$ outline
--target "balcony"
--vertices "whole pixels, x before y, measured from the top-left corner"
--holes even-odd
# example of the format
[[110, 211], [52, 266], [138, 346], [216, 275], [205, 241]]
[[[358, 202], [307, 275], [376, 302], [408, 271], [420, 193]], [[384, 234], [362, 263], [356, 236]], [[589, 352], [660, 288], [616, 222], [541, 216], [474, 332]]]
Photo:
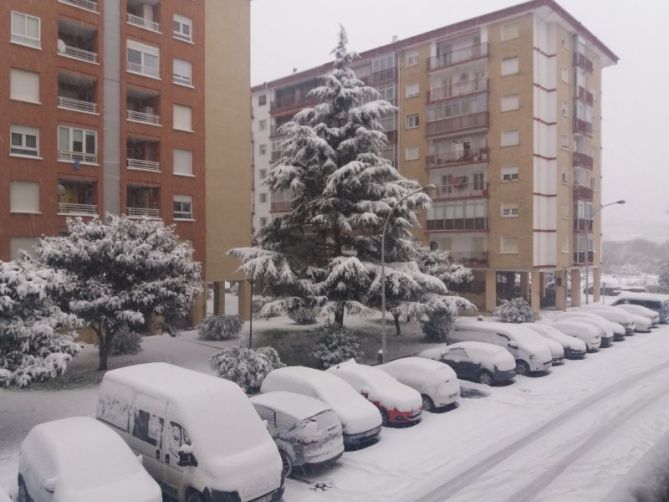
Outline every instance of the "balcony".
[[591, 106], [592, 106], [594, 102], [594, 98], [593, 94], [581, 86], [578, 86], [575, 92], [574, 98], [582, 101]]
[[581, 167], [591, 169], [593, 168], [593, 157], [584, 153], [574, 152], [572, 156], [573, 167]]
[[462, 63], [484, 58], [488, 56], [488, 43], [480, 43], [441, 54], [437, 56], [428, 59], [428, 67], [429, 71], [432, 71], [448, 67]]
[[427, 164], [428, 168], [436, 168], [445, 167], [462, 164], [467, 164], [488, 163], [488, 148], [483, 148], [449, 152], [444, 152], [436, 154], [431, 154], [427, 156]]
[[158, 141], [135, 137], [129, 137], [127, 141], [127, 168], [133, 170], [157, 172], [161, 172], [160, 163], [160, 144]]
[[97, 49], [97, 29], [93, 27], [67, 19], [60, 18], [58, 21], [58, 35], [57, 50], [59, 55], [90, 63], [97, 64], [98, 60]]
[[127, 23], [140, 28], [157, 33], [161, 33], [161, 28], [160, 23], [155, 20], [160, 19], [160, 5], [159, 1], [153, 0], [127, 0]]
[[573, 232], [586, 232], [591, 233], [593, 230], [593, 219], [574, 218], [573, 223]]
[[593, 129], [592, 123], [579, 119], [575, 117], [573, 121], [573, 128], [574, 132], [584, 134], [590, 136], [592, 135]]
[[98, 13], [98, 3], [93, 0], [57, 0], [61, 3], [96, 13]]
[[160, 116], [157, 112], [159, 108], [160, 100], [157, 92], [141, 89], [129, 87], [127, 93], [127, 119], [130, 121], [156, 126], [160, 126]]
[[132, 218], [139, 218], [158, 219], [160, 218], [159, 209], [154, 208], [128, 207], [128, 216]]
[[270, 114], [280, 114], [298, 110], [316, 105], [319, 102], [317, 98], [309, 98], [305, 95], [293, 99], [287, 98], [279, 100], [271, 101], [270, 108]]
[[588, 264], [592, 264], [594, 259], [594, 253], [591, 251], [587, 252], [574, 252], [573, 255], [574, 264], [580, 265], [581, 264], [586, 264], [586, 259]]
[[426, 132], [427, 135], [431, 135], [444, 134], [464, 130], [480, 128], [484, 128], [488, 126], [488, 111], [471, 114], [446, 118], [430, 122], [427, 123]]
[[147, 160], [139, 159], [135, 159], [127, 158], [127, 165], [128, 169], [135, 170], [156, 172], [160, 172], [160, 162], [156, 161]]
[[58, 79], [58, 108], [85, 113], [97, 113], [97, 102], [96, 104], [97, 84], [95, 79], [82, 75], [66, 72], [59, 72]]
[[79, 182], [66, 180], [59, 180], [58, 189], [58, 214], [70, 216], [94, 216], [98, 215], [96, 201], [96, 183]]
[[127, 20], [128, 24], [142, 28], [156, 33], [160, 33], [161, 29], [160, 24], [149, 19], [128, 13], [127, 16]]
[[587, 186], [581, 185], [574, 185], [573, 190], [573, 198], [576, 200], [586, 200], [593, 201], [593, 189]]
[[460, 80], [447, 86], [439, 88], [431, 89], [428, 92], [428, 103], [445, 100], [457, 97], [469, 95], [487, 91], [488, 87], [488, 80], [479, 78], [475, 79]]
[[487, 265], [488, 261], [488, 251], [449, 251], [449, 255], [451, 259], [455, 262], [468, 266]]
[[374, 72], [368, 76], [362, 79], [367, 85], [376, 86], [383, 83], [395, 80], [397, 72], [395, 67], [394, 67]]
[[95, 205], [84, 204], [64, 203], [58, 203], [58, 214], [62, 215], [97, 216], [97, 206]]
[[292, 201], [287, 201], [271, 201], [270, 212], [274, 213], [279, 212], [290, 212], [292, 209]]
[[585, 55], [581, 53], [577, 52], [574, 55], [573, 62], [574, 66], [581, 68], [589, 73], [593, 73], [593, 64], [591, 60]]
[[273, 150], [271, 153], [271, 162], [276, 162], [281, 159], [282, 155], [282, 152], [279, 150]]
[[158, 187], [140, 186], [133, 186], [129, 185], [127, 189], [127, 216], [135, 218], [146, 218], [155, 219], [160, 218], [160, 190]]
[[58, 160], [68, 162], [81, 162], [91, 164], [97, 164], [97, 154], [92, 154], [74, 151], [60, 150], [58, 152]]
[[488, 193], [488, 183], [480, 183], [467, 182], [461, 183], [457, 181], [459, 177], [453, 177], [453, 182], [449, 185], [437, 185], [436, 192], [432, 198], [435, 199], [449, 199], [472, 198], [487, 197]]
[[477, 218], [464, 218], [442, 219], [427, 219], [427, 231], [461, 231], [465, 230], [472, 231], [487, 231], [487, 218], [483, 217]]

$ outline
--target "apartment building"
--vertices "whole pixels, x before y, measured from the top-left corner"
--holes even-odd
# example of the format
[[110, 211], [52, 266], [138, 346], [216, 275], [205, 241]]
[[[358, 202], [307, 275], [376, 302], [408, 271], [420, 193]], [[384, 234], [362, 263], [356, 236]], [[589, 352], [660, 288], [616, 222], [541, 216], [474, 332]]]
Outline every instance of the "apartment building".
[[[502, 297], [525, 296], [535, 309], [552, 305], [565, 309], [568, 289], [579, 292], [581, 273], [587, 262], [593, 269], [595, 292], [599, 291], [601, 256], [601, 214], [593, 220], [593, 209], [601, 206], [601, 81], [603, 68], [617, 63], [618, 57], [595, 36], [553, 0], [534, 0], [401, 40], [362, 53], [353, 66], [359, 78], [378, 89], [382, 96], [398, 106], [398, 112], [383, 119], [390, 145], [384, 154], [408, 178], [435, 185], [432, 208], [421, 217], [422, 227], [415, 232], [418, 238], [434, 247], [449, 250], [453, 259], [474, 269], [475, 281], [462, 291], [482, 308], [491, 311]], [[255, 186], [254, 203], [254, 229], [290, 209], [290, 194], [261, 195], [258, 181], [280, 155], [281, 139], [276, 130], [298, 110], [311, 104], [308, 92], [332, 63], [252, 87]], [[575, 294], [571, 304], [578, 304], [580, 296]]]
[[[250, 243], [250, 224], [240, 229], [238, 222], [251, 212], [251, 202], [237, 196], [240, 191], [251, 191], [250, 164], [250, 123], [247, 105], [249, 97], [249, 2], [245, 0], [208, 1], [202, 0], [7, 0], [0, 4], [0, 26], [5, 38], [0, 44], [0, 68], [5, 69], [0, 89], [0, 154], [4, 160], [0, 168], [0, 259], [6, 260], [31, 247], [39, 236], [66, 232], [66, 217], [102, 217], [108, 213], [163, 220], [167, 224], [174, 224], [180, 239], [190, 241], [208, 282], [216, 283], [216, 291], [223, 292], [223, 281], [243, 279], [232, 274], [236, 265], [222, 255], [231, 247]], [[202, 316], [205, 301], [201, 301], [195, 317]], [[217, 294], [217, 308], [220, 312], [224, 300]], [[225, 103], [220, 89], [228, 91]], [[229, 59], [229, 64], [221, 65], [221, 58]]]

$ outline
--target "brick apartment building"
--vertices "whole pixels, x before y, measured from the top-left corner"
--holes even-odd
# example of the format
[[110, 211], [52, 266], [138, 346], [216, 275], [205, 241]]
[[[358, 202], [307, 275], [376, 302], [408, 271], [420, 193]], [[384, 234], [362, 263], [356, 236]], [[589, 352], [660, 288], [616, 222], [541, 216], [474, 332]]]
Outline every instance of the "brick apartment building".
[[[581, 272], [587, 263], [593, 268], [595, 296], [599, 291], [601, 255], [601, 215], [593, 219], [593, 209], [601, 206], [601, 83], [602, 69], [617, 62], [617, 56], [571, 15], [552, 0], [534, 0], [365, 51], [353, 65], [357, 75], [400, 109], [383, 120], [390, 144], [384, 153], [407, 178], [437, 185], [432, 209], [424, 215], [417, 236], [424, 242], [450, 251], [452, 258], [473, 268], [476, 279], [464, 292], [482, 308], [493, 310], [499, 298], [524, 295], [537, 310], [541, 304], [565, 308], [568, 288], [580, 291]], [[313, 104], [307, 93], [332, 66], [327, 64], [252, 87], [254, 191], [253, 197], [255, 230], [290, 209], [290, 194], [270, 194], [261, 181], [281, 153], [281, 139], [276, 129], [300, 109]], [[580, 302], [577, 294], [571, 304]]]
[[223, 255], [228, 248], [250, 243], [251, 207], [248, 195], [251, 189], [250, 157], [249, 80], [249, 24], [250, 8], [248, 0], [5, 0], [0, 5], [0, 67], [4, 76], [0, 82], [0, 255], [2, 261], [16, 257], [20, 250], [29, 250], [37, 237], [65, 232], [67, 216], [104, 217], [106, 212], [140, 218], [160, 218], [167, 224], [174, 224], [180, 238], [192, 242], [196, 259], [202, 263], [207, 281], [215, 283], [215, 311], [223, 311], [224, 281], [239, 280], [233, 273], [236, 263]]

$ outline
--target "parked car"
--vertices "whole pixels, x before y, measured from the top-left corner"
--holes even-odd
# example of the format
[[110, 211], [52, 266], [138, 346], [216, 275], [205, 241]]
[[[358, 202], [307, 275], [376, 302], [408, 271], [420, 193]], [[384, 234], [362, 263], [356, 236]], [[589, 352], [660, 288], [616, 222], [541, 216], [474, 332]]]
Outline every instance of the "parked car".
[[565, 356], [569, 359], [581, 359], [585, 358], [587, 349], [586, 345], [584, 341], [575, 337], [567, 335], [563, 333], [554, 327], [548, 324], [535, 322], [523, 324], [528, 328], [543, 336], [560, 344], [563, 348]]
[[[622, 290], [620, 286], [608, 285], [600, 285], [600, 294], [607, 296], [616, 296], [621, 294]], [[583, 293], [587, 293], [592, 295], [594, 291], [594, 286], [590, 286], [583, 289]]]
[[599, 304], [593, 304], [581, 307], [575, 311], [582, 311], [598, 315], [612, 322], [619, 324], [625, 328], [625, 335], [632, 335], [636, 328], [635, 321], [631, 314], [615, 307], [601, 305]]
[[419, 392], [401, 383], [396, 379], [379, 369], [368, 365], [358, 364], [353, 358], [327, 369], [327, 372], [337, 376], [347, 382], [353, 388], [378, 408], [381, 414], [383, 425], [410, 425], [420, 422], [422, 409], [422, 398]]
[[573, 317], [554, 321], [549, 325], [569, 336], [577, 338], [581, 340], [586, 344], [587, 352], [598, 352], [601, 346], [603, 329], [594, 324], [589, 322], [585, 319], [580, 319], [577, 317]]
[[581, 322], [585, 322], [594, 326], [598, 329], [601, 339], [601, 348], [606, 348], [613, 345], [614, 340], [620, 341], [625, 339], [625, 329], [620, 325], [616, 325], [593, 312], [577, 311], [575, 310], [562, 313], [554, 317], [554, 321], [569, 320], [575, 320]]
[[642, 316], [646, 318], [651, 321], [651, 327], [657, 327], [660, 321], [660, 317], [657, 312], [646, 307], [639, 305], [622, 303], [615, 306], [628, 312], [633, 314]]
[[460, 387], [456, 374], [451, 367], [443, 363], [419, 357], [405, 357], [375, 367], [394, 377], [401, 383], [412, 388], [421, 394], [423, 410], [432, 411], [440, 411], [456, 403], [460, 396]]
[[381, 414], [377, 408], [358, 393], [347, 383], [333, 374], [301, 366], [292, 366], [273, 370], [264, 380], [261, 387], [261, 393], [281, 390], [301, 394], [323, 401], [335, 411], [343, 427], [343, 436], [345, 448], [351, 449], [369, 445], [377, 441], [380, 435], [382, 422]]
[[[628, 320], [633, 326], [633, 331], [626, 334], [630, 335], [634, 332], [641, 332], [645, 333], [650, 332], [652, 325], [652, 320], [645, 316], [641, 316], [628, 311], [617, 306], [614, 306], [595, 304], [585, 310], [591, 310], [597, 313], [605, 311], [622, 319], [621, 315], [626, 316]], [[608, 319], [620, 323], [609, 317], [604, 317]]]
[[495, 383], [504, 383], [512, 381], [516, 374], [516, 362], [513, 355], [504, 348], [493, 344], [474, 341], [459, 342], [437, 348], [424, 350], [417, 356], [439, 361], [448, 365], [454, 370], [459, 378], [473, 381], [488, 385]]
[[145, 468], [162, 486], [165, 494], [182, 502], [201, 502], [211, 500], [235, 500], [241, 502], [253, 500], [280, 500], [283, 492], [282, 462], [278, 450], [265, 425], [258, 416], [245, 393], [234, 382], [164, 363], [152, 363], [126, 367], [110, 371], [105, 374], [98, 394], [97, 419], [113, 428], [137, 454], [142, 455]]
[[341, 424], [335, 412], [324, 403], [311, 397], [284, 391], [277, 391], [253, 396], [251, 401], [257, 413], [265, 422], [280, 452], [283, 464], [283, 475], [286, 477], [290, 475], [294, 467], [303, 467], [335, 462], [343, 453], [344, 447]]
[[446, 336], [448, 343], [475, 341], [494, 344], [506, 348], [513, 355], [516, 362], [516, 373], [522, 375], [532, 372], [542, 372], [549, 371], [553, 359], [549, 346], [539, 336], [519, 324], [514, 324], [498, 322], [490, 322], [474, 320], [458, 320], [453, 323], [450, 333]]
[[46, 502], [116, 502], [120, 501], [135, 502], [162, 502], [161, 488], [143, 468], [140, 460], [114, 431], [89, 417], [74, 417], [35, 425], [23, 442], [20, 449], [18, 481], [19, 501]]
[[628, 304], [640, 305], [655, 311], [659, 314], [660, 319], [660, 323], [664, 324], [669, 323], [669, 296], [665, 295], [646, 293], [623, 293], [611, 304], [615, 306], [623, 303]]

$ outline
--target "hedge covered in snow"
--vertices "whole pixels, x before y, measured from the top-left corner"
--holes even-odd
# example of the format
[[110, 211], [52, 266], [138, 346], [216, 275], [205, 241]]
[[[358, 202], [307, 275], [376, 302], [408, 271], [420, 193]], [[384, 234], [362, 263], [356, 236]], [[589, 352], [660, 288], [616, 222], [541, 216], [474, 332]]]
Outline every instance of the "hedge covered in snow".
[[240, 347], [227, 347], [211, 357], [209, 362], [212, 369], [216, 372], [218, 376], [235, 382], [247, 393], [257, 393], [264, 379], [272, 370], [285, 366], [281, 361], [276, 350], [270, 347], [262, 347], [255, 349]]
[[238, 336], [241, 330], [243, 324], [238, 316], [217, 316], [213, 315], [206, 318], [199, 327], [198, 334], [198, 338], [206, 340], [227, 340]]
[[321, 367], [328, 368], [344, 361], [363, 357], [364, 353], [360, 350], [360, 339], [355, 333], [345, 327], [341, 327], [334, 324], [328, 323], [314, 330], [314, 336], [318, 338], [312, 354], [320, 363]]
[[502, 322], [514, 323], [535, 322], [538, 318], [528, 302], [523, 297], [518, 297], [511, 300], [502, 300], [502, 302], [493, 313], [498, 316]]

